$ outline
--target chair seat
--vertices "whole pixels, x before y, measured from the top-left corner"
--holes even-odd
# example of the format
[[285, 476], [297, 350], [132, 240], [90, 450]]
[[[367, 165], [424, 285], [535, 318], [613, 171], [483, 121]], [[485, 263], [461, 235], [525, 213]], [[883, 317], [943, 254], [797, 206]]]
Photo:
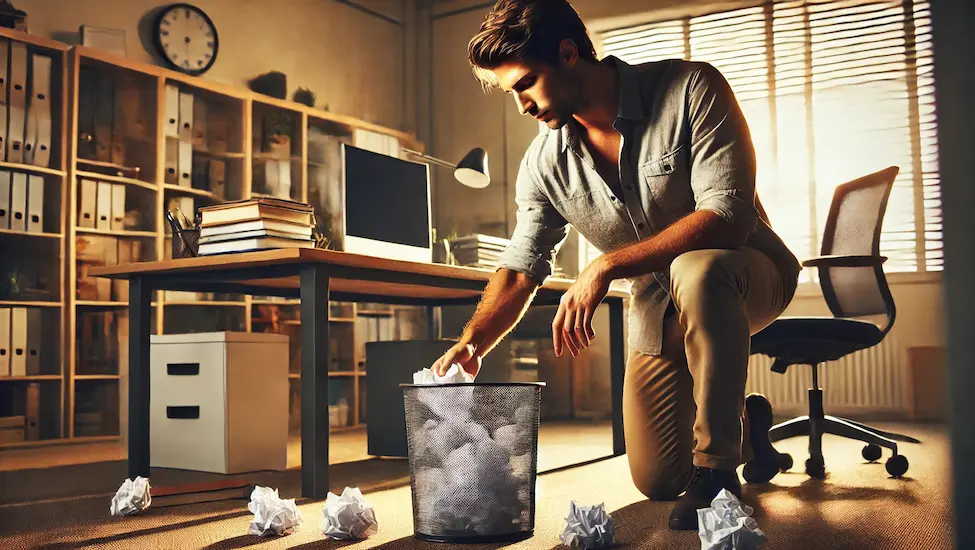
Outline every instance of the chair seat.
[[884, 334], [874, 323], [853, 319], [826, 317], [781, 317], [751, 338], [751, 354], [760, 353], [775, 358], [782, 357], [813, 362], [819, 362], [835, 360], [849, 353], [870, 347], [880, 342]]

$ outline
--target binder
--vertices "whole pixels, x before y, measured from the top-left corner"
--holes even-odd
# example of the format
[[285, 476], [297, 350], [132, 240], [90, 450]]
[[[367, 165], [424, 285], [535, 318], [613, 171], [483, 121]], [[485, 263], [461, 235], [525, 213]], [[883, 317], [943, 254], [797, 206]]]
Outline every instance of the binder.
[[179, 140], [191, 143], [193, 139], [193, 125], [194, 99], [192, 94], [184, 92], [179, 92], [179, 127], [178, 136]]
[[11, 308], [4, 307], [0, 309], [0, 377], [10, 376], [11, 370]]
[[7, 100], [9, 75], [8, 64], [9, 41], [6, 39], [0, 39], [0, 161], [6, 161], [6, 142], [8, 111], [8, 104]]
[[167, 140], [166, 147], [164, 182], [166, 184], [174, 185], [178, 184], [178, 161], [179, 149], [178, 142], [171, 140]]
[[210, 160], [209, 167], [208, 187], [210, 191], [220, 199], [226, 198], [226, 162], [221, 160]]
[[11, 221], [10, 228], [13, 230], [26, 231], [27, 201], [27, 174], [15, 171], [12, 175], [11, 194]]
[[37, 381], [27, 384], [25, 410], [25, 440], [31, 441], [40, 439], [40, 385]]
[[24, 145], [26, 117], [27, 52], [26, 45], [18, 42], [11, 42], [10, 47], [11, 56], [10, 61], [9, 114], [7, 161], [18, 163], [24, 162]]
[[178, 145], [178, 173], [179, 177], [178, 181], [178, 185], [184, 187], [192, 187], [192, 158], [193, 154], [192, 147], [192, 142], [179, 140]]
[[27, 209], [27, 216], [26, 231], [33, 233], [41, 233], [44, 231], [43, 224], [44, 202], [44, 180], [42, 176], [34, 175], [28, 175], [28, 182]]
[[96, 205], [95, 214], [96, 212], [96, 221], [95, 225], [96, 229], [105, 230], [111, 230], [112, 200], [112, 184], [109, 182], [103, 182], [99, 181], [97, 184]]
[[179, 91], [177, 87], [167, 83], [165, 94], [165, 106], [166, 112], [165, 129], [164, 133], [166, 137], [179, 138]]
[[42, 321], [42, 313], [40, 309], [36, 308], [26, 308], [26, 374], [29, 376], [41, 375], [41, 352], [43, 330]]
[[77, 223], [78, 227], [91, 228], [95, 227], [96, 196], [97, 182], [93, 180], [85, 179], [80, 179], [80, 186], [79, 210]]
[[207, 131], [207, 104], [199, 99], [193, 100], [192, 113], [192, 126], [191, 130], [192, 136], [192, 143], [197, 146], [205, 148], [207, 141], [206, 137]]
[[48, 167], [50, 162], [52, 135], [52, 122], [50, 96], [53, 58], [43, 55], [33, 54], [33, 75], [31, 85], [31, 101], [28, 114], [33, 123], [29, 128], [34, 128], [35, 132], [34, 139], [28, 141], [27, 147], [33, 148], [31, 163], [38, 166]]
[[27, 338], [26, 334], [27, 328], [27, 309], [21, 307], [11, 308], [11, 360], [10, 364], [11, 372], [11, 376], [25, 376], [26, 372]]
[[83, 67], [79, 71], [79, 93], [77, 117], [78, 121], [78, 157], [85, 159], [95, 159], [96, 155], [94, 139], [95, 133], [95, 117], [98, 73], [91, 69]]
[[4, 170], [0, 170], [0, 229], [9, 229], [11, 224], [10, 222], [11, 218], [11, 173]]
[[125, 184], [115, 183], [111, 185], [111, 219], [110, 226], [112, 230], [123, 230], [126, 215], [125, 202], [126, 201]]

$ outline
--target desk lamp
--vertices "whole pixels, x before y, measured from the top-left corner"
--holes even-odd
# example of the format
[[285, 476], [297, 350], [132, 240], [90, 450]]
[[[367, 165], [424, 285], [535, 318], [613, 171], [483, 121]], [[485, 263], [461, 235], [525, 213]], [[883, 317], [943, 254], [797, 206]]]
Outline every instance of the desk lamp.
[[454, 175], [457, 181], [470, 188], [479, 189], [487, 187], [490, 182], [487, 153], [484, 149], [477, 147], [468, 152], [456, 165], [443, 160], [406, 148], [400, 149], [404, 152], [433, 164], [450, 168], [454, 168]]

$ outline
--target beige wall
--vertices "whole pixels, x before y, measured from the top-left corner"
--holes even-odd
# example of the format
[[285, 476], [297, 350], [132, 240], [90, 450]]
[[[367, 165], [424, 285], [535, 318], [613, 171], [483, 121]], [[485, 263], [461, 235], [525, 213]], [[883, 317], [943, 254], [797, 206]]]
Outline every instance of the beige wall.
[[[194, 0], [195, 4], [210, 16], [217, 28], [220, 44], [217, 60], [205, 78], [241, 87], [252, 77], [273, 70], [284, 72], [288, 77], [288, 96], [299, 86], [309, 88], [316, 93], [319, 108], [327, 104], [331, 111], [358, 117], [371, 122], [409, 131], [415, 130], [414, 32], [415, 20], [412, 0], [354, 0], [358, 4], [384, 17], [377, 16], [335, 0]], [[78, 29], [83, 24], [123, 29], [127, 32], [127, 57], [142, 62], [158, 62], [151, 50], [149, 30], [153, 16], [159, 7], [172, 3], [159, 0], [33, 0], [18, 6], [28, 12], [30, 32], [71, 43], [79, 43]]]

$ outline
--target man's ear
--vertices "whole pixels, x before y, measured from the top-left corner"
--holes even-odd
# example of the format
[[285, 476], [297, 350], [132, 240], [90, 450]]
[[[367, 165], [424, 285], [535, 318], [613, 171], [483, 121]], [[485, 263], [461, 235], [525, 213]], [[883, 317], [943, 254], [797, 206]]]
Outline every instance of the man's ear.
[[562, 39], [559, 45], [559, 63], [561, 67], [571, 68], [577, 63], [579, 56], [578, 47], [574, 41], [566, 38], [567, 39]]

